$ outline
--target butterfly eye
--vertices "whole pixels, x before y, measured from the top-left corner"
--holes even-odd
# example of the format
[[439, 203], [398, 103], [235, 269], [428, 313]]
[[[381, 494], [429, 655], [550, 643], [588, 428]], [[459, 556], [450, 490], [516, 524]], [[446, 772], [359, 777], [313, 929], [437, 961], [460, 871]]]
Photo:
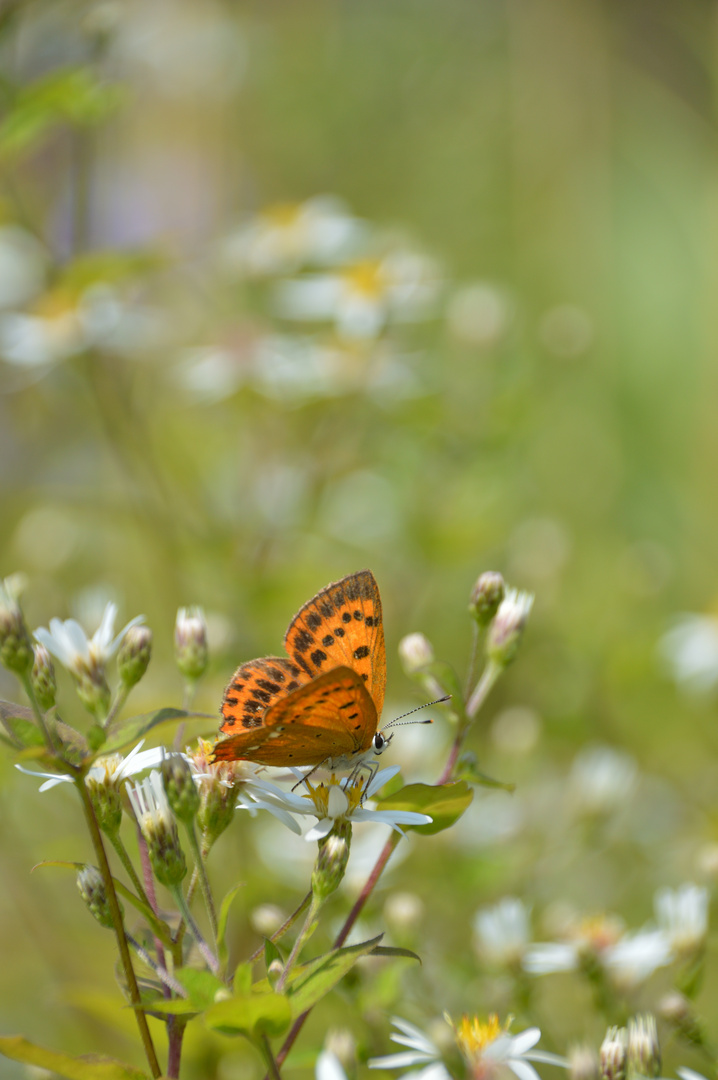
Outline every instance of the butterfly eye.
[[377, 731], [374, 736], [373, 741], [374, 754], [380, 755], [387, 746], [391, 737], [388, 739], [379, 731]]

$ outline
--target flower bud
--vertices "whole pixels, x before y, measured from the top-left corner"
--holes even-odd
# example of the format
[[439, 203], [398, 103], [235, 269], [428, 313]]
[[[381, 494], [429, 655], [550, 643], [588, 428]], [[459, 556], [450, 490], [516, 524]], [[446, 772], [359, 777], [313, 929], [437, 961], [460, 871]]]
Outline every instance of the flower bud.
[[200, 606], [178, 609], [175, 627], [175, 648], [177, 665], [182, 674], [188, 679], [193, 681], [199, 679], [204, 673], [208, 664], [207, 630], [204, 612]]
[[117, 777], [118, 769], [122, 762], [121, 755], [110, 755], [97, 760], [90, 773], [86, 776], [85, 781], [99, 827], [109, 836], [117, 835], [120, 827], [122, 816], [122, 805], [120, 787], [121, 782]]
[[405, 636], [399, 643], [399, 654], [405, 673], [410, 676], [420, 672], [432, 664], [435, 658], [431, 643], [423, 634], [417, 632]]
[[532, 594], [512, 589], [506, 593], [488, 630], [487, 651], [489, 658], [502, 667], [506, 666], [515, 658], [519, 644], [527, 619], [532, 607], [534, 598]]
[[320, 841], [317, 859], [312, 876], [312, 891], [316, 899], [323, 901], [337, 889], [344, 876], [349, 857], [351, 842], [351, 824], [346, 821], [337, 821], [329, 835]]
[[152, 632], [148, 627], [141, 625], [134, 625], [128, 629], [121, 643], [118, 655], [118, 670], [122, 681], [128, 689], [134, 686], [141, 680], [147, 670], [151, 658]]
[[602, 1080], [625, 1080], [627, 1065], [627, 1056], [628, 1036], [625, 1028], [611, 1027], [606, 1034], [600, 1048], [599, 1055], [600, 1073]]
[[674, 1027], [684, 1039], [696, 1045], [702, 1045], [704, 1040], [700, 1022], [691, 1001], [683, 994], [678, 991], [670, 991], [658, 1001], [657, 1009], [659, 1016]]
[[189, 765], [182, 755], [175, 753], [164, 756], [161, 766], [161, 772], [165, 793], [171, 809], [177, 819], [188, 825], [195, 819], [200, 803], [200, 797]]
[[[114, 925], [108, 900], [104, 881], [98, 869], [92, 865], [86, 865], [77, 873], [77, 885], [81, 895], [92, 915], [105, 928], [112, 929]], [[122, 908], [120, 904], [120, 912]]]
[[497, 572], [490, 571], [480, 575], [472, 590], [469, 607], [470, 612], [482, 628], [488, 626], [496, 614], [504, 598], [505, 592], [505, 584], [502, 575]]
[[577, 1045], [570, 1049], [568, 1055], [568, 1070], [569, 1080], [599, 1080], [599, 1061], [595, 1049], [586, 1045]]
[[267, 975], [269, 983], [273, 988], [276, 986], [284, 971], [284, 965], [278, 958], [272, 961], [267, 969]]
[[38, 705], [44, 713], [55, 705], [56, 699], [56, 680], [54, 667], [49, 652], [44, 645], [40, 644], [33, 645], [34, 661], [31, 675], [32, 685]]
[[200, 801], [197, 816], [197, 825], [201, 832], [203, 850], [207, 853], [217, 839], [234, 819], [238, 796], [246, 775], [245, 765], [242, 761], [212, 762], [213, 744], [207, 740], [199, 739], [196, 749], [188, 753], [195, 766], [199, 788]]
[[659, 1077], [661, 1069], [661, 1055], [655, 1017], [650, 1014], [643, 1014], [629, 1020], [628, 1025], [628, 1037], [627, 1056], [629, 1072], [645, 1077]]
[[98, 719], [102, 721], [108, 716], [111, 702], [111, 692], [105, 676], [104, 669], [94, 665], [83, 672], [73, 673], [79, 698], [87, 709]]
[[34, 658], [32, 646], [18, 600], [24, 584], [23, 575], [15, 574], [0, 582], [0, 663], [9, 670], [20, 676], [26, 675], [31, 670]]
[[128, 787], [129, 798], [143, 836], [146, 842], [154, 873], [160, 883], [170, 887], [180, 884], [187, 872], [185, 856], [180, 844], [176, 822], [171, 812], [160, 774], [156, 769], [142, 783]]

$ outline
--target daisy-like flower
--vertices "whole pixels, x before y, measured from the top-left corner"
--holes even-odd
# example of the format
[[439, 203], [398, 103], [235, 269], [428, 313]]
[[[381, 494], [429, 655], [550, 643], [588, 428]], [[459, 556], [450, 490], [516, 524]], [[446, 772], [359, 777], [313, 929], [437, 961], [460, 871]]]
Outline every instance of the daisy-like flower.
[[407, 251], [394, 251], [382, 257], [361, 259], [332, 274], [314, 274], [281, 283], [276, 289], [274, 302], [277, 313], [284, 318], [301, 322], [333, 322], [339, 336], [348, 339], [375, 339], [388, 322], [415, 322], [432, 316], [440, 285], [440, 275], [437, 265], [426, 256]]
[[530, 911], [520, 898], [506, 897], [494, 906], [480, 909], [475, 914], [473, 925], [477, 946], [480, 954], [492, 963], [501, 966], [515, 967], [520, 964], [530, 941]]
[[[98, 758], [87, 774], [86, 779], [87, 784], [113, 784], [118, 785], [124, 780], [151, 768], [157, 768], [161, 763], [164, 752], [162, 747], [141, 751], [144, 740], [142, 740], [124, 757], [119, 754], [112, 754]], [[72, 783], [71, 776], [33, 771], [16, 764], [16, 769], [24, 774], [44, 780], [38, 791], [43, 792], [63, 783]]]
[[[541, 1036], [539, 1028], [531, 1028], [515, 1036], [509, 1034], [510, 1019], [504, 1026], [493, 1013], [485, 1020], [466, 1016], [456, 1025], [452, 1025], [457, 1050], [468, 1066], [469, 1075], [476, 1080], [492, 1080], [508, 1070], [521, 1080], [539, 1080], [538, 1074], [530, 1062], [534, 1061], [565, 1067], [566, 1061], [556, 1055], [533, 1049]], [[423, 1066], [418, 1073], [411, 1073], [413, 1080], [451, 1080], [451, 1075], [442, 1060], [441, 1051], [421, 1030], [401, 1019], [395, 1017], [393, 1022], [399, 1033], [391, 1035], [392, 1041], [409, 1048], [405, 1051], [368, 1061], [370, 1068], [408, 1068]]]
[[240, 807], [252, 810], [256, 805], [249, 795], [256, 782], [256, 775], [253, 768], [245, 761], [212, 761], [213, 742], [199, 738], [196, 748], [187, 750], [187, 758], [199, 791], [200, 801], [197, 816], [197, 824], [202, 835], [203, 848], [207, 851], [233, 820], [235, 808]]
[[81, 625], [75, 619], [62, 620], [55, 618], [50, 621], [50, 629], [38, 628], [33, 636], [72, 674], [77, 684], [79, 697], [92, 713], [107, 711], [110, 696], [105, 674], [106, 662], [114, 655], [129, 628], [143, 622], [144, 616], [137, 616], [130, 620], [116, 636], [112, 637], [118, 607], [110, 601], [105, 608], [100, 625], [90, 640]]
[[306, 264], [331, 265], [345, 261], [357, 248], [365, 232], [365, 225], [349, 214], [341, 201], [330, 196], [319, 196], [302, 203], [284, 203], [266, 207], [224, 243], [224, 259], [229, 266], [250, 275], [259, 277], [294, 272]]
[[654, 897], [654, 908], [657, 922], [667, 939], [673, 951], [680, 957], [689, 958], [701, 950], [706, 940], [708, 929], [708, 910], [709, 896], [707, 888], [688, 883], [675, 890], [665, 888], [658, 890]]
[[635, 788], [638, 775], [636, 763], [630, 755], [608, 746], [588, 746], [578, 753], [571, 768], [569, 783], [569, 791], [572, 802], [582, 813], [598, 816], [608, 814], [626, 802]]
[[[428, 824], [433, 820], [427, 815], [416, 812], [397, 810], [375, 810], [363, 804], [400, 771], [400, 766], [391, 766], [376, 773], [368, 783], [361, 777], [353, 779], [345, 777], [339, 781], [333, 773], [328, 783], [313, 784], [297, 770], [294, 775], [305, 783], [308, 792], [301, 796], [284, 790], [267, 781], [255, 780], [252, 793], [255, 806], [273, 811], [293, 831], [298, 834], [302, 831], [294, 818], [298, 816], [315, 816], [319, 820], [305, 835], [306, 841], [321, 840], [329, 835], [337, 822], [346, 821], [351, 823], [370, 822], [387, 824], [397, 831], [402, 832], [400, 825]], [[282, 811], [282, 817], [275, 812]]]
[[633, 933], [625, 933], [620, 920], [607, 916], [600, 916], [583, 920], [571, 929], [569, 941], [533, 944], [527, 949], [523, 959], [523, 968], [531, 974], [538, 975], [577, 970], [598, 963], [615, 983], [623, 987], [635, 986], [644, 981], [658, 968], [672, 962], [671, 944], [663, 931], [649, 928]]

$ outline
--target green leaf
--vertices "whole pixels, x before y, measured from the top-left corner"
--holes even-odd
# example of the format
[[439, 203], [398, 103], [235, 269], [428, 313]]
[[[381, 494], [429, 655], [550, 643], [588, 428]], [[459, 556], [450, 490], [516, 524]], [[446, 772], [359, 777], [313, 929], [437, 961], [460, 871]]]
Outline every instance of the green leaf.
[[175, 977], [188, 993], [190, 1002], [196, 1007], [204, 1009], [215, 1003], [217, 993], [227, 993], [228, 989], [225, 983], [211, 972], [188, 967], [178, 969], [174, 973]]
[[500, 781], [492, 778], [481, 772], [478, 768], [477, 760], [474, 754], [466, 751], [460, 758], [454, 771], [457, 779], [464, 780], [473, 785], [502, 789], [510, 793], [514, 792], [516, 787], [514, 783]]
[[97, 724], [93, 724], [88, 731], [88, 741], [90, 746], [93, 751], [96, 751], [103, 747], [107, 740], [107, 735], [103, 728]]
[[371, 955], [380, 956], [409, 958], [417, 961], [422, 965], [422, 961], [419, 955], [408, 949], [399, 947], [389, 946], [378, 946], [372, 950]]
[[107, 741], [103, 749], [104, 753], [119, 751], [132, 744], [151, 730], [163, 724], [172, 723], [202, 714], [189, 713], [183, 710], [171, 707], [165, 707], [147, 714], [143, 714], [124, 720], [118, 721], [112, 725], [108, 731]]
[[232, 903], [239, 891], [245, 884], [241, 882], [234, 885], [223, 898], [220, 907], [217, 924], [217, 945], [218, 957], [222, 966], [226, 965], [228, 958], [228, 950], [226, 942], [226, 934], [229, 914]]
[[205, 1012], [205, 1022], [210, 1029], [229, 1035], [242, 1035], [256, 1042], [261, 1035], [278, 1036], [286, 1031], [292, 1020], [292, 1009], [286, 996], [274, 993], [258, 994], [238, 995], [214, 1004]]
[[21, 1036], [2, 1036], [0, 1040], [0, 1052], [10, 1059], [46, 1069], [68, 1080], [149, 1080], [147, 1074], [132, 1066], [103, 1055], [85, 1055], [78, 1057], [46, 1049], [32, 1043]]
[[351, 969], [362, 957], [371, 953], [378, 945], [383, 935], [380, 935], [370, 941], [336, 950], [296, 968], [291, 973], [287, 982], [286, 990], [291, 1002], [293, 1013], [295, 1017], [310, 1009], [328, 993]]
[[198, 1007], [195, 1003], [188, 999], [177, 998], [172, 1000], [160, 999], [145, 1003], [143, 998], [143, 1002], [147, 1012], [156, 1013], [164, 1015], [179, 1015], [187, 1017], [189, 1019], [200, 1015], [204, 1010]]
[[234, 974], [233, 983], [233, 988], [235, 995], [249, 994], [252, 989], [252, 969], [249, 963], [244, 963], [237, 966]]
[[17, 716], [7, 716], [2, 719], [7, 729], [26, 747], [32, 747], [37, 746], [45, 748], [45, 738], [36, 721]]
[[406, 810], [424, 813], [432, 817], [432, 822], [427, 824], [401, 827], [427, 835], [435, 834], [448, 828], [458, 820], [469, 806], [473, 798], [473, 791], [470, 785], [462, 780], [439, 786], [420, 784], [407, 785], [397, 793], [379, 801], [376, 805], [378, 809]]

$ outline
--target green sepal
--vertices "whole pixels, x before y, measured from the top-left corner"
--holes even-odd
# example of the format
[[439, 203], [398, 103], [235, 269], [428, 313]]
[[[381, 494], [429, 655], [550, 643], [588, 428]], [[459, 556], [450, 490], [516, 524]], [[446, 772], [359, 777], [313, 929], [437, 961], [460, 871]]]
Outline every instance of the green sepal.
[[252, 969], [250, 963], [242, 963], [237, 966], [233, 978], [233, 988], [234, 994], [239, 996], [243, 995], [250, 994], [252, 990]]
[[149, 1080], [147, 1074], [132, 1066], [103, 1055], [83, 1055], [78, 1057], [44, 1048], [30, 1042], [22, 1036], [0, 1036], [0, 1053], [13, 1060], [45, 1069], [68, 1080]]
[[513, 794], [517, 786], [513, 783], [497, 780], [486, 775], [479, 770], [476, 756], [470, 751], [461, 755], [454, 770], [456, 779], [465, 781], [473, 785], [501, 789]]
[[211, 1029], [227, 1035], [242, 1035], [256, 1043], [265, 1035], [271, 1037], [282, 1035], [288, 1028], [292, 1020], [292, 1009], [287, 996], [271, 992], [236, 995], [228, 999], [217, 1002], [208, 1009], [204, 1017], [206, 1025]]
[[234, 885], [223, 898], [220, 907], [217, 923], [217, 952], [220, 963], [224, 969], [228, 959], [228, 948], [226, 942], [226, 934], [230, 909], [233, 901], [241, 888], [244, 887], [244, 883], [241, 882]]
[[397, 793], [377, 802], [377, 809], [404, 810], [425, 813], [432, 817], [432, 823], [417, 825], [402, 825], [402, 829], [409, 829], [425, 835], [432, 835], [445, 830], [455, 823], [463, 814], [473, 800], [473, 790], [469, 784], [462, 780], [438, 786], [418, 783], [405, 786]]
[[87, 737], [91, 751], [97, 751], [104, 747], [107, 741], [107, 735], [104, 729], [100, 725], [94, 724], [90, 727]]
[[228, 994], [228, 988], [222, 980], [209, 971], [188, 967], [176, 969], [174, 976], [187, 992], [189, 996], [189, 1000], [194, 1006], [203, 1010], [214, 1004], [218, 993]]
[[284, 961], [282, 955], [277, 945], [268, 938], [264, 938], [264, 957], [266, 970], [268, 971], [271, 964], [277, 959], [282, 964]]

